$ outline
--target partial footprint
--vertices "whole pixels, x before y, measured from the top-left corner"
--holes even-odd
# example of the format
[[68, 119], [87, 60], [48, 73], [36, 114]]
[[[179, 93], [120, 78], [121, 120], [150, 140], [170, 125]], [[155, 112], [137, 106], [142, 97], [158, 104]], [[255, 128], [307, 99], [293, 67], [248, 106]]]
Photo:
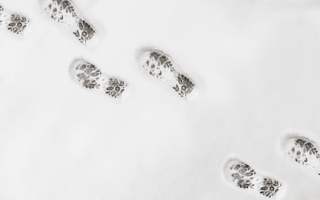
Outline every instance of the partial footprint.
[[256, 171], [253, 169], [248, 165], [238, 160], [234, 159], [235, 160], [229, 160], [227, 164], [227, 170], [225, 171], [226, 175], [226, 178], [237, 186], [237, 187], [245, 189], [254, 189], [255, 187], [255, 183], [257, 182], [256, 178], [257, 179]]
[[10, 31], [19, 35], [26, 35], [29, 30], [30, 30], [29, 26], [30, 20], [23, 16], [14, 13], [5, 9], [0, 5], [0, 27], [4, 28]]
[[225, 178], [232, 184], [239, 188], [244, 189], [250, 190], [254, 192], [257, 192], [269, 198], [275, 198], [279, 195], [276, 194], [281, 190], [282, 184], [278, 181], [272, 178], [263, 175], [256, 172], [257, 171], [247, 164], [235, 158], [232, 158], [227, 161], [225, 165], [224, 172]]
[[180, 96], [189, 100], [193, 99], [197, 96], [198, 92], [194, 82], [189, 78], [185, 75], [178, 71], [176, 64], [172, 60], [168, 55], [161, 51], [150, 48], [145, 48], [140, 51], [137, 56], [137, 60], [140, 66], [142, 66], [144, 70], [152, 76], [165, 82], [169, 84]]
[[305, 137], [297, 135], [291, 134], [284, 138], [282, 144], [282, 148], [286, 155], [292, 160], [302, 165], [312, 169], [318, 173], [320, 176], [320, 156], [319, 149], [318, 145], [314, 142]]
[[97, 43], [98, 39], [98, 36], [92, 25], [91, 25], [84, 20], [76, 9], [72, 1], [70, 0], [40, 0], [42, 6], [47, 14], [54, 20], [68, 27], [71, 32], [75, 35], [80, 42], [88, 46], [92, 46]]
[[129, 88], [127, 83], [117, 78], [108, 76], [102, 72], [94, 65], [82, 59], [77, 59], [71, 64], [70, 71], [71, 77], [79, 84], [84, 88], [93, 90], [100, 91], [114, 98], [124, 100], [129, 94]]
[[258, 181], [256, 185], [257, 185], [257, 189], [259, 193], [267, 197], [272, 198], [276, 198], [277, 193], [279, 192], [282, 186], [282, 185], [279, 181], [269, 177], [265, 177], [261, 176]]

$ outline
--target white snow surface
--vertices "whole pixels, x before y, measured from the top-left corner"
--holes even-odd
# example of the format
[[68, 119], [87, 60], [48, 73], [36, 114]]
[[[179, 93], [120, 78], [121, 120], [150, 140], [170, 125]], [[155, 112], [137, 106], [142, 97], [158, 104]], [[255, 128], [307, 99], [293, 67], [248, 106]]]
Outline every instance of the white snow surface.
[[[25, 38], [0, 28], [0, 200], [7, 200], [258, 200], [268, 199], [260, 195], [255, 195], [236, 188], [227, 183], [223, 176], [223, 167], [229, 156], [236, 156], [263, 174], [278, 178], [286, 188], [282, 200], [320, 200], [320, 176], [307, 168], [286, 159], [280, 151], [280, 140], [286, 133], [295, 133], [307, 137], [320, 145], [320, 2], [315, 0], [108, 0], [73, 0], [82, 15], [96, 28], [101, 40], [95, 47], [89, 48], [81, 44], [67, 28], [49, 18], [41, 9], [38, 0], [1, 0], [0, 4], [7, 9], [24, 15], [31, 20], [31, 31]], [[140, 70], [135, 60], [135, 51], [144, 46], [151, 46], [170, 55], [185, 73], [195, 81], [201, 92], [195, 101], [186, 101], [165, 84]], [[71, 62], [79, 56], [98, 66], [104, 73], [126, 80], [134, 89], [126, 102], [119, 102], [106, 95], [84, 89], [72, 81], [68, 72]]]

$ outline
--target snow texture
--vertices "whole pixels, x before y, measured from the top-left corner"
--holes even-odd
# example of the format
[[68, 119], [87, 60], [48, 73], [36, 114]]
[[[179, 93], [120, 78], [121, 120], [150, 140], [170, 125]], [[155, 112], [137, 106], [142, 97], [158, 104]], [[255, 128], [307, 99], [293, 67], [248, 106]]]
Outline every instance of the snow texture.
[[[235, 154], [242, 161], [249, 164], [258, 172], [275, 178], [283, 184], [283, 200], [320, 200], [320, 177], [307, 167], [295, 163], [280, 154], [279, 144], [283, 135], [294, 132], [320, 145], [320, 56], [320, 2], [315, 0], [167, 0], [74, 0], [77, 10], [95, 27], [100, 39], [97, 44], [89, 48], [77, 41], [68, 28], [48, 17], [37, 0], [2, 0], [1, 5], [8, 10], [30, 19], [32, 32], [25, 38], [0, 28], [0, 122], [0, 200], [106, 200], [262, 200], [267, 198], [258, 193], [251, 194], [235, 186], [230, 187], [223, 174], [222, 167], [231, 154]], [[186, 101], [164, 83], [147, 74], [143, 76], [136, 68], [135, 51], [143, 46], [151, 46], [169, 55], [196, 84], [200, 91], [195, 101]], [[128, 82], [134, 89], [126, 102], [120, 102], [101, 93], [83, 89], [70, 78], [69, 68], [74, 59], [80, 57], [95, 65], [103, 72]]]

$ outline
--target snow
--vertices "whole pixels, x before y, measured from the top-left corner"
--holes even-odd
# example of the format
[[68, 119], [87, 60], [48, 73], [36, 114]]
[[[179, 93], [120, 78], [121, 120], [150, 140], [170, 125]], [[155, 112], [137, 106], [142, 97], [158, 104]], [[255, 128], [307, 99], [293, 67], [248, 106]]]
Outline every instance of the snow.
[[[320, 196], [320, 177], [311, 170], [288, 160], [279, 151], [280, 139], [287, 133], [294, 132], [307, 137], [320, 145], [320, 78], [319, 58], [320, 48], [320, 2], [313, 0], [240, 0], [155, 0], [151, 1], [143, 0], [73, 0], [82, 14], [99, 31], [100, 43], [89, 48], [79, 43], [68, 29], [50, 19], [41, 9], [38, 0], [2, 0], [1, 4], [7, 9], [23, 14], [32, 21], [32, 31], [24, 38], [0, 29], [0, 132], [0, 200], [41, 200], [45, 199], [92, 200], [112, 199], [119, 200], [188, 200], [201, 199], [246, 200], [267, 199], [261, 195], [255, 195], [232, 187], [223, 177], [223, 167], [227, 159], [233, 155], [253, 166], [261, 173], [279, 178], [286, 189], [282, 199], [299, 200], [318, 200]], [[151, 46], [167, 53], [177, 62], [183, 71], [195, 81], [200, 90], [200, 96], [194, 101], [187, 101], [175, 94], [174, 90], [140, 70], [135, 59], [135, 52], [143, 46]], [[134, 87], [131, 95], [125, 103], [117, 101], [103, 94], [85, 90], [71, 80], [68, 69], [73, 60], [79, 56], [95, 64], [105, 73], [125, 80]]]

